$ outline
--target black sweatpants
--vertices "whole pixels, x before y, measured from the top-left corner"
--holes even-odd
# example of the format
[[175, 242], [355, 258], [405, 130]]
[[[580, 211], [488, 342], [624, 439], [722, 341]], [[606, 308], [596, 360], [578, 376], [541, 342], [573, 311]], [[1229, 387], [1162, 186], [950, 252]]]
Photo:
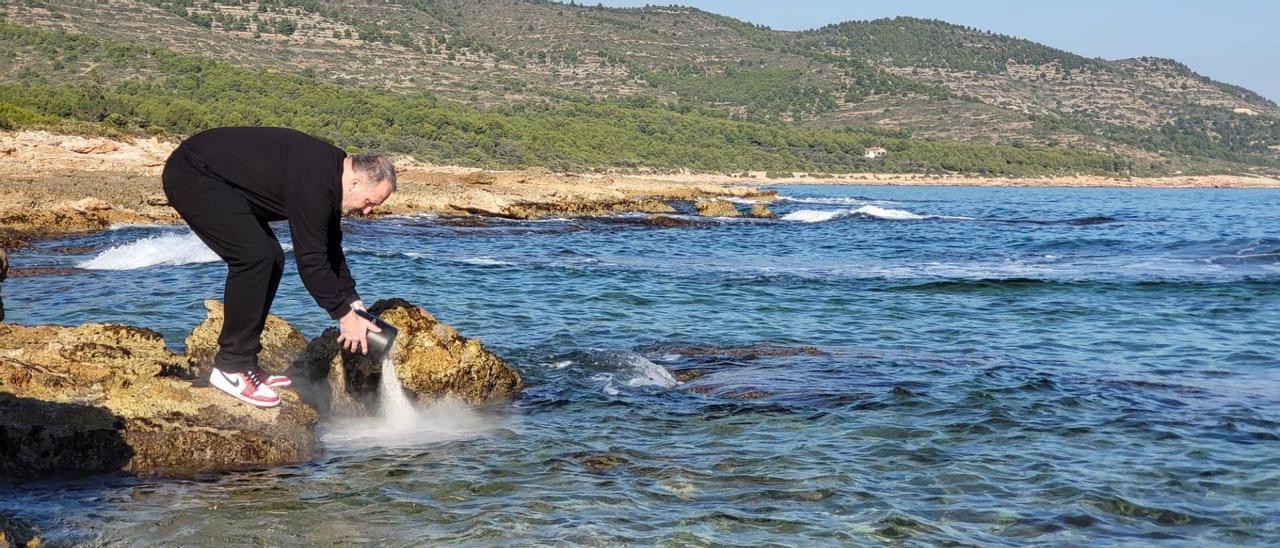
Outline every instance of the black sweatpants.
[[164, 190], [169, 202], [201, 240], [227, 263], [228, 271], [224, 292], [224, 324], [218, 340], [219, 350], [213, 359], [216, 368], [229, 372], [245, 372], [256, 366], [257, 355], [261, 349], [261, 334], [283, 272], [284, 253], [274, 233], [266, 221], [255, 215], [249, 203], [239, 190], [220, 180], [208, 176], [195, 169], [179, 149], [166, 162], [162, 176]]

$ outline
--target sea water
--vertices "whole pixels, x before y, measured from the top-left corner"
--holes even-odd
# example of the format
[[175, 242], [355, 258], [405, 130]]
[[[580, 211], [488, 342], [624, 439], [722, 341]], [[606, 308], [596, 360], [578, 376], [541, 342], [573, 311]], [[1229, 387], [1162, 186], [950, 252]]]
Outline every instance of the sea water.
[[[112, 544], [550, 544], [873, 544], [1280, 544], [1280, 193], [1263, 190], [1187, 190], [804, 186], [779, 188], [778, 219], [697, 219], [692, 204], [675, 204], [692, 226], [669, 228], [647, 224], [644, 216], [520, 221], [411, 216], [345, 223], [347, 256], [364, 298], [403, 297], [483, 343], [520, 372], [527, 387], [511, 404], [486, 409], [450, 404], [395, 405], [371, 416], [320, 425], [324, 456], [303, 465], [193, 479], [112, 477], [0, 487], [0, 509], [37, 521], [54, 541]], [[205, 314], [201, 300], [219, 297], [226, 268], [182, 228], [122, 227], [117, 230], [47, 242], [10, 255], [17, 276], [4, 283], [8, 318], [20, 324], [122, 322], [154, 328], [175, 348]], [[290, 259], [273, 311], [313, 337], [332, 324], [300, 285]], [[55, 267], [52, 275], [20, 277], [28, 267]]]

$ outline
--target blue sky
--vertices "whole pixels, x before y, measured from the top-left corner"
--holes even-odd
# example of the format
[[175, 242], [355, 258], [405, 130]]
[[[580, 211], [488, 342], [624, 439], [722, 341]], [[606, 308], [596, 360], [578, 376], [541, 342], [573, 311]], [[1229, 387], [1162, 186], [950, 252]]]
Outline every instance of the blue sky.
[[[1149, 56], [1174, 58], [1209, 77], [1248, 88], [1280, 102], [1280, 0], [1074, 0], [1045, 1], [1029, 0], [845, 0], [684, 0], [678, 3], [783, 30], [802, 30], [847, 20], [862, 20], [905, 15], [938, 19], [1032, 40], [1089, 57], [1109, 59]], [[664, 0], [603, 0], [605, 6], [629, 7], [672, 3]], [[588, 0], [592, 6], [599, 0]]]

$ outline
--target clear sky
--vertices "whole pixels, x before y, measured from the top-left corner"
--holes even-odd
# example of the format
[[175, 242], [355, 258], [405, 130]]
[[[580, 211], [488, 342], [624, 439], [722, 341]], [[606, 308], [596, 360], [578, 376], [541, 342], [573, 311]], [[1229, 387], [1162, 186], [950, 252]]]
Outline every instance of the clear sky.
[[[802, 30], [848, 20], [863, 20], [904, 15], [937, 19], [1027, 39], [1089, 57], [1113, 59], [1147, 56], [1166, 57], [1181, 61], [1202, 75], [1245, 87], [1280, 102], [1280, 0], [878, 0], [684, 0], [677, 3], [783, 30]], [[605, 6], [630, 7], [671, 4], [668, 0], [604, 0]], [[580, 2], [595, 5], [599, 0]]]

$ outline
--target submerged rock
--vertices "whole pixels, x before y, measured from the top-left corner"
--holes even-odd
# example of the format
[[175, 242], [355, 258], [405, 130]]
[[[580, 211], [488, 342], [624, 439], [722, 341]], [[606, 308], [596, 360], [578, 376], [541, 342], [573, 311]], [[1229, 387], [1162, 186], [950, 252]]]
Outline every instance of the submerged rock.
[[[378, 301], [369, 310], [400, 330], [391, 356], [401, 384], [421, 401], [451, 399], [476, 404], [508, 400], [524, 386], [519, 374], [495, 355], [484, 348], [479, 340], [463, 338], [455, 329], [438, 321], [426, 311], [400, 299]], [[344, 414], [369, 410], [375, 406], [382, 366], [362, 355], [343, 351], [337, 342], [338, 330], [330, 329], [310, 343], [290, 373], [304, 398], [323, 413]]]
[[161, 336], [152, 330], [118, 325], [88, 324], [77, 327], [0, 325], [0, 477], [20, 479], [116, 472], [194, 473], [290, 464], [307, 461], [316, 455], [316, 412], [287, 390], [281, 406], [267, 410], [252, 408], [212, 388], [195, 386], [171, 375], [186, 372], [186, 359], [167, 350]]
[[4, 514], [0, 514], [0, 548], [19, 547], [35, 548], [41, 545], [40, 530], [30, 522]]
[[733, 203], [723, 200], [710, 200], [708, 201], [700, 201], [696, 203], [696, 207], [698, 214], [702, 216], [719, 217], [737, 217], [741, 215]]
[[[2, 282], [8, 277], [8, 264], [7, 253], [5, 249], [0, 248], [0, 282]], [[3, 293], [0, 289], [0, 321], [4, 321], [5, 318], [3, 300]]]
[[750, 215], [755, 218], [777, 218], [777, 215], [766, 205], [762, 203], [757, 203], [752, 205]]
[[[262, 350], [259, 354], [259, 366], [272, 374], [280, 374], [287, 370], [302, 353], [308, 342], [302, 333], [277, 316], [268, 314], [261, 338]], [[207, 374], [212, 366], [214, 356], [218, 350], [218, 338], [224, 321], [224, 308], [221, 302], [213, 300], [205, 300], [204, 305], [208, 313], [206, 320], [196, 327], [186, 339], [186, 355], [196, 376]]]

